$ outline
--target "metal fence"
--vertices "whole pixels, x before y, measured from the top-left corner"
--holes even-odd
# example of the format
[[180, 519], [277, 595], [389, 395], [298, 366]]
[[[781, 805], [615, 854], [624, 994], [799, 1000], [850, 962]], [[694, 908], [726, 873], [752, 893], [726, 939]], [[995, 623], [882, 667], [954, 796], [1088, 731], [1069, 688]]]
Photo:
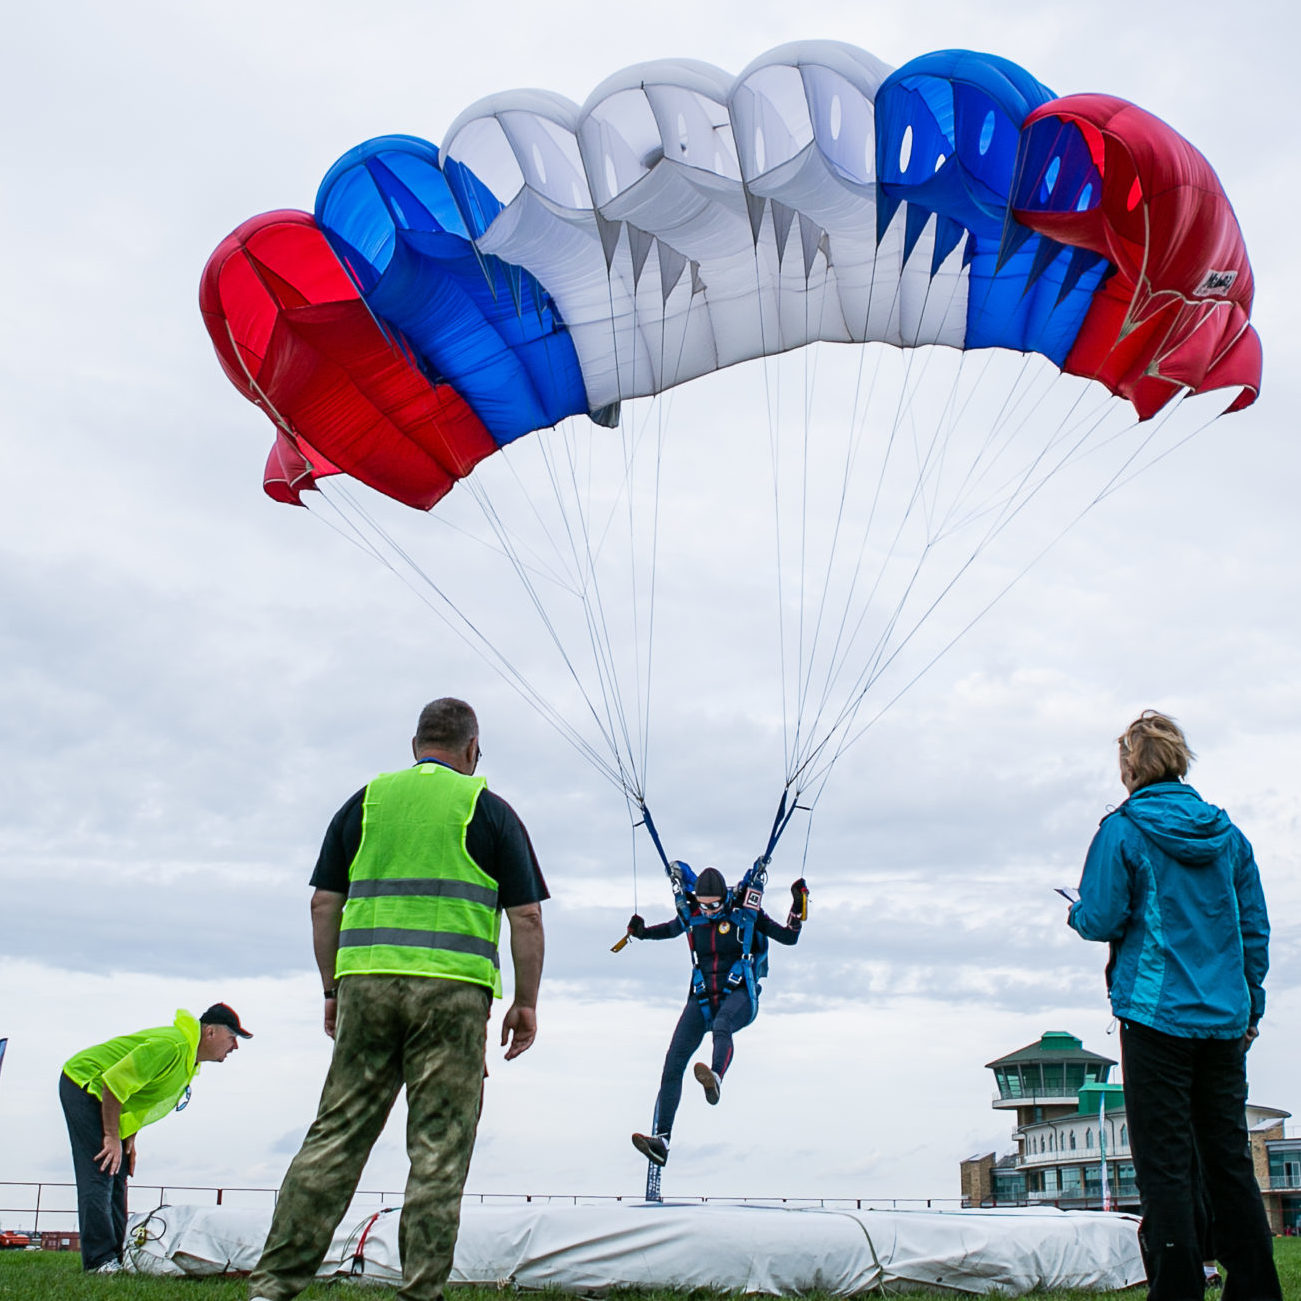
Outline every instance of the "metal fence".
[[[0, 1227], [10, 1227], [35, 1233], [43, 1229], [75, 1230], [77, 1226], [76, 1185], [70, 1182], [22, 1182], [0, 1181]], [[188, 1204], [272, 1208], [279, 1191], [273, 1188], [222, 1187], [175, 1185], [154, 1185], [131, 1182], [128, 1186], [128, 1213], [147, 1211], [163, 1204]], [[402, 1194], [387, 1192], [358, 1192], [353, 1205], [370, 1209], [400, 1203]]]
[[[34, 1233], [44, 1229], [76, 1229], [76, 1185], [69, 1182], [0, 1182], [0, 1227], [11, 1227]], [[128, 1212], [148, 1211], [166, 1203], [272, 1209], [279, 1189], [267, 1188], [132, 1184], [128, 1186]], [[885, 1198], [686, 1195], [669, 1199], [676, 1203], [688, 1204], [785, 1206], [795, 1209], [917, 1210], [961, 1208], [961, 1198]], [[642, 1194], [536, 1194], [468, 1193], [463, 1196], [463, 1203], [506, 1205], [551, 1204], [594, 1205], [642, 1202]], [[401, 1204], [403, 1193], [390, 1191], [358, 1191], [349, 1210], [364, 1213]]]

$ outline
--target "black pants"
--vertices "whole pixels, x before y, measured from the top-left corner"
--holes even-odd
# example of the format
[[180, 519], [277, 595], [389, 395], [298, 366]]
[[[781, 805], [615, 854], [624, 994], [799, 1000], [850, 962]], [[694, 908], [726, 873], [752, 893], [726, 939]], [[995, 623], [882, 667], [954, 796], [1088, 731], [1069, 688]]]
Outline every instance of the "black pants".
[[60, 1074], [59, 1095], [66, 1120], [71, 1144], [76, 1185], [81, 1257], [84, 1270], [93, 1270], [110, 1260], [120, 1259], [127, 1221], [127, 1164], [125, 1156], [117, 1175], [109, 1175], [98, 1168], [94, 1158], [103, 1146], [103, 1127], [100, 1101], [76, 1084], [65, 1074]]
[[[691, 997], [685, 1006], [675, 1029], [665, 1060], [654, 1114], [653, 1133], [669, 1138], [681, 1096], [683, 1075], [690, 1060], [706, 1034], [705, 1018], [696, 1000]], [[726, 995], [715, 1009], [710, 1029], [713, 1039], [711, 1067], [720, 1080], [730, 1065], [733, 1053], [733, 1034], [752, 1022], [758, 1010], [743, 987]]]
[[1273, 1255], [1272, 1237], [1253, 1167], [1245, 1115], [1247, 1089], [1243, 1040], [1187, 1039], [1167, 1035], [1126, 1020], [1121, 1037], [1126, 1118], [1142, 1209], [1141, 1244], [1148, 1276], [1150, 1301], [1189, 1301], [1203, 1296], [1204, 1281], [1195, 1212], [1198, 1157], [1212, 1221], [1211, 1229], [1217, 1257], [1227, 1272], [1222, 1301], [1282, 1301]]

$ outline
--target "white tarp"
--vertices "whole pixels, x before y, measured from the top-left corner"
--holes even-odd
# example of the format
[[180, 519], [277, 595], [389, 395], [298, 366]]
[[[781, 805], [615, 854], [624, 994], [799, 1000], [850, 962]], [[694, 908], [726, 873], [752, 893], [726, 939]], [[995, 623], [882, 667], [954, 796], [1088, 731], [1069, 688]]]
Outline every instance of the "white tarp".
[[[1134, 1217], [1093, 1212], [1025, 1211], [906, 1211], [760, 1205], [531, 1202], [464, 1206], [451, 1282], [595, 1293], [614, 1288], [699, 1288], [781, 1295], [818, 1291], [845, 1296], [877, 1290], [938, 1286], [962, 1292], [1021, 1294], [1037, 1289], [1118, 1289], [1144, 1281]], [[177, 1205], [133, 1217], [128, 1225], [128, 1266], [144, 1273], [202, 1275], [249, 1271], [255, 1263], [270, 1222], [270, 1211]], [[318, 1275], [385, 1283], [398, 1282], [397, 1209], [344, 1219]]]

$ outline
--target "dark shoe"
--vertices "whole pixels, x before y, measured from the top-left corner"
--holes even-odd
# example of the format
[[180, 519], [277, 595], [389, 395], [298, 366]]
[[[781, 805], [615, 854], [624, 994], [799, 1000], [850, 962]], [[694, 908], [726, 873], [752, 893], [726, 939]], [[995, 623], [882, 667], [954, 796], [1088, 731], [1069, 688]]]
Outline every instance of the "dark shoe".
[[695, 1078], [703, 1087], [706, 1101], [710, 1105], [715, 1105], [719, 1102], [721, 1093], [721, 1081], [711, 1068], [702, 1062], [695, 1064], [693, 1071]]
[[639, 1133], [633, 1133], [631, 1139], [635, 1148], [651, 1162], [658, 1166], [665, 1166], [668, 1156], [668, 1145], [666, 1139], [659, 1135], [647, 1135]]

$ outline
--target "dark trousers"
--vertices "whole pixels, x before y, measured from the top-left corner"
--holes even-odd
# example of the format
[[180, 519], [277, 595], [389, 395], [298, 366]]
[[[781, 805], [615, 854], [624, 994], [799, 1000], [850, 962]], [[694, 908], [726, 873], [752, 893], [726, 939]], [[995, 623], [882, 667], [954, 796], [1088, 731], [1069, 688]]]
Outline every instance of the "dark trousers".
[[1222, 1301], [1282, 1301], [1273, 1255], [1272, 1237], [1253, 1167], [1245, 1115], [1247, 1092], [1244, 1040], [1181, 1039], [1126, 1020], [1121, 1037], [1126, 1117], [1142, 1210], [1141, 1243], [1148, 1276], [1150, 1301], [1189, 1301], [1203, 1296], [1204, 1282], [1195, 1208], [1199, 1157], [1202, 1182], [1211, 1212], [1211, 1231], [1218, 1260], [1227, 1272]]
[[125, 1155], [117, 1175], [110, 1175], [100, 1170], [94, 1159], [103, 1146], [101, 1102], [76, 1084], [65, 1074], [60, 1074], [59, 1097], [65, 1116], [71, 1145], [76, 1186], [82, 1268], [91, 1271], [110, 1260], [120, 1259], [127, 1221], [127, 1176]]
[[[654, 1114], [653, 1133], [669, 1138], [681, 1097], [683, 1076], [692, 1056], [700, 1045], [707, 1031], [704, 1014], [695, 998], [690, 998], [685, 1006], [675, 1029], [665, 1060]], [[713, 1037], [711, 1067], [720, 1080], [730, 1065], [733, 1054], [733, 1035], [753, 1020], [758, 1010], [743, 987], [726, 995], [715, 1010], [709, 1031]]]

